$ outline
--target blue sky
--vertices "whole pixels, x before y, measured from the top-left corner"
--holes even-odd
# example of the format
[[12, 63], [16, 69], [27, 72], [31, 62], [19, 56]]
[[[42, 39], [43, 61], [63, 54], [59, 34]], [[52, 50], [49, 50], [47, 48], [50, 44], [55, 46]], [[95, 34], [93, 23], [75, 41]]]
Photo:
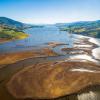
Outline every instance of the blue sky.
[[0, 0], [0, 16], [4, 16], [7, 17], [20, 21], [27, 23], [43, 24], [48, 23], [62, 23], [79, 21], [96, 20], [100, 19], [100, 0]]

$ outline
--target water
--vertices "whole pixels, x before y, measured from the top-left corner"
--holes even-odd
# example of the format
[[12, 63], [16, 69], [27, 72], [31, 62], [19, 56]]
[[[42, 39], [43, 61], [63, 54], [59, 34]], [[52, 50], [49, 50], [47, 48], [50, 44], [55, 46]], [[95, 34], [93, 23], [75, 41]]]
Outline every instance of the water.
[[46, 43], [51, 42], [60, 42], [69, 44], [69, 47], [72, 47], [73, 43], [73, 41], [71, 35], [64, 31], [60, 31], [57, 27], [53, 26], [51, 27], [35, 28], [31, 28], [24, 31], [28, 34], [29, 34], [29, 37], [25, 39], [21, 40], [16, 40], [5, 43], [0, 44], [0, 52], [5, 53], [9, 52], [13, 52], [25, 50], [32, 50], [34, 48], [43, 47]]

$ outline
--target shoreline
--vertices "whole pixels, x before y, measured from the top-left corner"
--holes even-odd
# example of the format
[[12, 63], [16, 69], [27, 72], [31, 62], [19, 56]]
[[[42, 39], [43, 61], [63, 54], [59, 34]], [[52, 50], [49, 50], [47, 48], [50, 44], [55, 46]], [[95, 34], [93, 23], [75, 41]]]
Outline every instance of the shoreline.
[[16, 37], [11, 39], [6, 38], [2, 39], [4, 38], [0, 38], [0, 44], [1, 44], [12, 41], [17, 40], [22, 40], [29, 37], [29, 34], [23, 32], [23, 35], [22, 36], [18, 36], [16, 39]]
[[22, 40], [28, 37], [29, 36], [26, 36], [21, 38], [15, 39], [0, 39], [0, 44], [1, 44], [13, 41], [18, 40]]
[[2, 44], [7, 42], [14, 41], [11, 39], [0, 39], [0, 44]]
[[92, 51], [92, 55], [97, 59], [100, 60], [100, 39], [90, 38], [89, 41], [97, 45], [98, 47], [93, 49]]

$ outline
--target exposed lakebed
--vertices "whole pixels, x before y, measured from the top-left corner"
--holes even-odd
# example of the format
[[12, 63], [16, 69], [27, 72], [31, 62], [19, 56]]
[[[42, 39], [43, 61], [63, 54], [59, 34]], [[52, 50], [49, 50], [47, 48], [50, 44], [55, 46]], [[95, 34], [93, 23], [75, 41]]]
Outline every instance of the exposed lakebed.
[[[35, 87], [34, 83], [32, 88], [32, 84], [28, 86], [30, 88], [26, 88], [25, 95], [23, 94], [23, 90], [26, 86], [23, 82], [19, 83], [18, 82], [19, 75], [20, 77], [21, 75], [20, 80], [24, 80], [27, 73], [27, 77], [30, 77], [29, 83], [28, 82], [27, 78], [26, 79], [28, 85], [31, 80], [32, 82], [40, 80], [36, 73], [34, 79], [34, 75], [30, 73], [32, 67], [33, 69], [33, 73], [34, 71], [36, 72], [36, 69], [34, 69], [34, 66], [37, 66], [38, 71], [37, 72], [41, 73], [38, 68], [43, 68], [42, 72], [45, 71], [45, 73], [48, 69], [48, 72], [51, 65], [51, 70], [54, 67], [54, 73], [53, 70], [50, 72], [52, 72], [51, 76], [46, 74], [47, 78], [45, 79], [52, 79], [56, 74], [57, 72], [58, 78], [59, 77], [66, 78], [71, 74], [73, 78], [74, 73], [76, 76], [74, 76], [75, 80], [71, 80], [72, 83], [76, 80], [81, 79], [81, 77], [77, 77], [76, 77], [78, 75], [80, 76], [81, 74], [85, 76], [83, 78], [88, 77], [88, 79], [84, 85], [84, 80], [83, 83], [83, 87], [79, 87], [78, 91], [80, 90], [91, 83], [94, 85], [98, 83], [99, 83], [99, 78], [94, 81], [89, 79], [89, 78], [94, 77], [94, 78], [98, 76], [100, 74], [99, 70], [100, 62], [99, 58], [100, 50], [98, 50], [100, 47], [99, 43], [100, 43], [99, 39], [92, 38], [79, 35], [71, 34], [67, 32], [63, 31], [59, 31], [58, 27], [52, 26], [45, 27], [41, 28], [34, 28], [26, 30], [24, 31], [29, 34], [29, 37], [23, 40], [16, 40], [5, 43], [0, 44], [0, 54], [1, 52], [0, 59], [1, 59], [0, 64], [0, 97], [4, 100], [16, 100], [16, 98], [21, 99], [30, 98], [34, 99], [35, 98], [39, 98], [39, 94], [37, 93], [33, 95], [31, 93], [31, 89], [36, 88]], [[62, 81], [58, 80], [57, 83], [52, 83], [52, 81], [48, 80], [52, 84], [56, 84], [57, 86], [56, 88], [55, 85], [51, 89], [51, 91], [55, 91], [56, 92], [52, 92], [54, 94], [49, 94], [52, 93], [49, 90], [48, 95], [45, 96], [45, 91], [43, 95], [42, 95], [40, 91], [40, 95], [41, 99], [46, 98], [44, 99], [49, 99], [51, 95], [51, 98], [56, 97], [68, 95], [75, 92], [70, 89], [70, 92], [67, 88], [65, 84], [67, 84], [62, 78]], [[45, 76], [43, 72], [41, 75], [41, 82], [44, 82]], [[64, 90], [60, 88], [58, 88], [60, 84], [64, 85]], [[65, 66], [69, 69], [64, 68], [64, 69], [62, 69], [59, 64], [61, 63], [62, 66]], [[81, 84], [77, 80], [76, 85]], [[70, 78], [69, 77], [66, 81], [70, 82]], [[69, 72], [69, 75], [65, 74], [65, 70], [68, 74]], [[20, 91], [20, 95], [16, 93], [18, 93], [18, 91]], [[98, 53], [94, 51], [97, 49]], [[43, 88], [41, 84], [40, 89]], [[85, 66], [80, 66], [80, 64], [84, 65]], [[74, 67], [74, 63], [76, 66], [78, 67]], [[42, 78], [42, 74], [44, 78], [43, 80]], [[47, 83], [43, 83], [45, 87], [45, 85]], [[30, 92], [28, 92], [28, 89], [30, 89]], [[13, 87], [13, 82], [15, 82]], [[55, 66], [58, 66], [56, 69]], [[63, 74], [64, 74], [66, 75], [64, 77]], [[47, 87], [44, 88], [47, 90]], [[41, 64], [38, 63], [42, 63], [42, 67]], [[58, 75], [59, 74], [61, 74], [61, 76]], [[44, 68], [46, 68], [47, 65], [47, 69]], [[19, 87], [22, 86], [22, 88]], [[36, 90], [38, 90], [37, 87]], [[48, 84], [49, 87], [49, 83]]]

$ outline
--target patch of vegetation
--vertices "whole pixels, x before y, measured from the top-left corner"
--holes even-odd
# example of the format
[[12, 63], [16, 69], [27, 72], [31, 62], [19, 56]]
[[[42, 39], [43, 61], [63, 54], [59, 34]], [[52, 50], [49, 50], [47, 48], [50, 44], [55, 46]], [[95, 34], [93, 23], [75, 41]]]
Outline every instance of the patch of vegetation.
[[28, 35], [24, 33], [24, 32], [19, 30], [15, 28], [11, 28], [6, 26], [0, 26], [0, 38], [3, 39], [22, 39], [27, 37]]
[[100, 20], [96, 21], [88, 22], [82, 22], [72, 23], [68, 25], [65, 26], [67, 27], [61, 27], [60, 29], [64, 31], [67, 31], [71, 33], [80, 34], [93, 37], [100, 38]]

